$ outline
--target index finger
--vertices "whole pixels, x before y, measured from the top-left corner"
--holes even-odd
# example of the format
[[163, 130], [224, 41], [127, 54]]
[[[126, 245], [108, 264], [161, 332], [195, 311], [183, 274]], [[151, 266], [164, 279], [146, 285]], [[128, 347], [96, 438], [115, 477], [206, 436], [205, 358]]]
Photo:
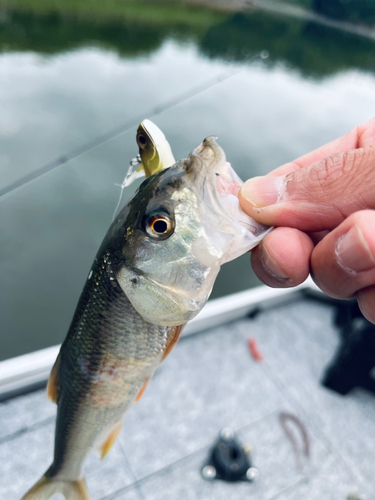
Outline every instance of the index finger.
[[298, 158], [292, 162], [287, 163], [277, 168], [268, 174], [268, 176], [282, 176], [310, 165], [318, 162], [334, 154], [347, 152], [355, 149], [362, 148], [375, 143], [375, 119], [372, 119], [357, 126], [347, 134], [324, 145]]

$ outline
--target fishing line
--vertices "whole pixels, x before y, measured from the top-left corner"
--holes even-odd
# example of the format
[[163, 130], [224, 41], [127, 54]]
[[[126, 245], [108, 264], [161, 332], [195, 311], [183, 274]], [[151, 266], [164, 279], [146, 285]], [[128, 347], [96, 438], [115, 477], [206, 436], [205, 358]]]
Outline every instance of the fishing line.
[[116, 184], [116, 186], [119, 186], [121, 190], [118, 202], [113, 215], [112, 221], [114, 220], [118, 212], [121, 202], [124, 190], [127, 185], [128, 180], [132, 177], [134, 169], [137, 169], [141, 164], [141, 158], [139, 154], [137, 157], [132, 159], [130, 162], [130, 166], [122, 184]]
[[89, 152], [106, 143], [136, 126], [143, 120], [144, 116], [148, 116], [153, 117], [175, 106], [224, 81], [237, 74], [240, 71], [229, 74], [216, 76], [213, 82], [211, 79], [207, 82], [173, 98], [165, 103], [155, 108], [150, 113], [144, 113], [133, 118], [119, 127], [73, 150], [69, 153], [58, 158], [38, 169], [24, 176], [0, 190], [0, 198], [15, 191], [25, 185], [41, 177], [55, 169]]
[[[150, 112], [139, 115], [131, 119], [120, 126], [73, 150], [65, 155], [59, 157], [40, 168], [33, 171], [1, 189], [0, 190], [0, 199], [10, 194], [29, 183], [38, 179], [55, 169], [93, 150], [135, 127], [143, 120], [145, 116], [154, 117], [186, 101], [242, 72], [242, 69], [228, 73], [222, 73], [174, 97], [160, 105], [153, 108]], [[269, 56], [267, 51], [262, 51], [249, 60], [249, 63], [258, 58], [265, 59]]]

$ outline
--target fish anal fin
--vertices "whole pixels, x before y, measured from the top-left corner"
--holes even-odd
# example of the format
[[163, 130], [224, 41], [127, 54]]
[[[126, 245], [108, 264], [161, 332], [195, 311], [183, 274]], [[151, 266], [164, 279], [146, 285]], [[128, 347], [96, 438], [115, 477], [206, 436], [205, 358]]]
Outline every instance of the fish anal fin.
[[21, 500], [47, 500], [55, 494], [58, 493], [62, 493], [66, 499], [73, 500], [89, 500], [90, 498], [85, 482], [83, 478], [78, 479], [75, 481], [57, 481], [45, 475], [23, 496]]
[[104, 442], [100, 447], [101, 459], [103, 460], [108, 453], [112, 447], [118, 436], [121, 430], [122, 424], [122, 420], [120, 420], [109, 432]]
[[150, 378], [151, 377], [147, 378], [143, 385], [139, 391], [135, 399], [135, 403], [137, 403], [139, 401], [143, 394], [149, 382]]
[[58, 355], [51, 371], [47, 386], [47, 396], [52, 402], [57, 403], [58, 398], [59, 394], [59, 379], [60, 357], [60, 352], [59, 355]]
[[174, 326], [170, 335], [169, 336], [165, 350], [163, 354], [162, 361], [166, 358], [173, 348], [177, 343], [180, 337], [182, 331], [185, 325]]

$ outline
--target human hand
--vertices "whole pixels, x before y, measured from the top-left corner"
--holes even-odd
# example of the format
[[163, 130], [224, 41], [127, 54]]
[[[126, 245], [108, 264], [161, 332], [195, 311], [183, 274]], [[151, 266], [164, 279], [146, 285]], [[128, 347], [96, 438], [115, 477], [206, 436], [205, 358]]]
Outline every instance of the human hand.
[[375, 323], [375, 118], [357, 127], [346, 135], [312, 152], [278, 168], [266, 176], [253, 178], [244, 184], [239, 195], [240, 203], [244, 211], [261, 223], [275, 227], [252, 253], [251, 260], [254, 271], [262, 282], [273, 287], [290, 287], [302, 283], [310, 272], [317, 285], [330, 296], [342, 299], [357, 297], [361, 309], [366, 318]]

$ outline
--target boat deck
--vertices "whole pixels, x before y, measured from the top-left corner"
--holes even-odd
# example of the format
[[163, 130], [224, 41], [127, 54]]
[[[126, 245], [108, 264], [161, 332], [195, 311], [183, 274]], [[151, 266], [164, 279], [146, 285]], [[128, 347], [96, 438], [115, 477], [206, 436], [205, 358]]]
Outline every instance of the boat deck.
[[[375, 498], [374, 452], [375, 448], [375, 396], [362, 390], [356, 390], [343, 397], [322, 387], [320, 380], [339, 343], [338, 333], [333, 323], [333, 310], [331, 306], [301, 298], [258, 314], [254, 319], [246, 318], [183, 338], [157, 372], [139, 403], [126, 414], [122, 433], [103, 463], [95, 453], [87, 461], [85, 473], [92, 500], [195, 500], [248, 499], [271, 500], [345, 500], [352, 498], [371, 500]], [[52, 460], [55, 406], [46, 400], [45, 391], [41, 390], [0, 403], [0, 499], [19, 500], [24, 492], [45, 472]], [[236, 431], [241, 441], [251, 446], [253, 465], [261, 471], [258, 480], [252, 483], [227, 483], [217, 480], [210, 482], [203, 479], [200, 472], [215, 439], [223, 427], [230, 427]], [[297, 416], [307, 429], [310, 443], [310, 458], [302, 457], [302, 467], [298, 467], [294, 450], [279, 421], [280, 412], [287, 412]], [[258, 362], [251, 356], [247, 342], [249, 336], [254, 337], [265, 360]]]

